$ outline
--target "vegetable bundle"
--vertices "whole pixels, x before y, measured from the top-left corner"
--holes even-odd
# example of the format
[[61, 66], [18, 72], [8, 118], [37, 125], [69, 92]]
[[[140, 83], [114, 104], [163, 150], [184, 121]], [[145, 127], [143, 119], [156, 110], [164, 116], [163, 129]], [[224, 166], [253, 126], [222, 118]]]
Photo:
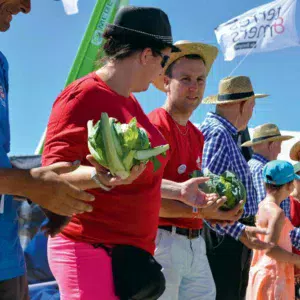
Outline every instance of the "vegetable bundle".
[[90, 152], [97, 162], [106, 168], [109, 169], [112, 175], [125, 179], [130, 175], [130, 171], [133, 166], [150, 161], [154, 162], [154, 172], [160, 167], [160, 163], [156, 157], [157, 155], [161, 154], [165, 155], [169, 148], [169, 144], [152, 148], [147, 135], [146, 131], [142, 128], [137, 127], [137, 123], [136, 118], [132, 118], [128, 124], [122, 124], [113, 118], [109, 118], [108, 113], [101, 113], [101, 119], [93, 126], [93, 120], [88, 121], [88, 145]]
[[[217, 193], [220, 197], [225, 196], [227, 197], [227, 201], [222, 205], [220, 209], [227, 211], [232, 209], [242, 200], [246, 200], [246, 190], [242, 182], [238, 179], [234, 173], [227, 171], [220, 175], [212, 174], [208, 169], [204, 169], [204, 176], [211, 178], [199, 187], [206, 193]], [[198, 177], [203, 176], [199, 171], [195, 171], [191, 177]]]

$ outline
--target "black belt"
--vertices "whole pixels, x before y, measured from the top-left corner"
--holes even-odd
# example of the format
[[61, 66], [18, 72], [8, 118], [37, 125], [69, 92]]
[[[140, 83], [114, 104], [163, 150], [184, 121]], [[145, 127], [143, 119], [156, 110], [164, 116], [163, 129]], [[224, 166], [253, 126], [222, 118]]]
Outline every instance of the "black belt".
[[173, 231], [173, 227], [177, 229], [174, 231], [178, 234], [185, 236], [189, 239], [191, 239], [198, 238], [201, 234], [201, 230], [199, 229], [193, 229], [181, 228], [173, 226], [159, 226], [159, 229], [167, 230], [167, 231], [171, 232]]

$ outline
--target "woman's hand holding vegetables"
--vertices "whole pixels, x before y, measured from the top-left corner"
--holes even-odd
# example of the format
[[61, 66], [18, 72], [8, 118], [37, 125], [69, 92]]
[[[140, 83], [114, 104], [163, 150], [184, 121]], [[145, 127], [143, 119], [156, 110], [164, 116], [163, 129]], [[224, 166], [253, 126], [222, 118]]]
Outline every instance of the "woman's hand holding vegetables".
[[135, 180], [142, 174], [146, 167], [146, 165], [144, 164], [137, 165], [133, 166], [130, 172], [130, 176], [125, 179], [120, 179], [122, 178], [112, 176], [110, 172], [107, 169], [100, 165], [92, 155], [88, 155], [86, 158], [95, 168], [99, 179], [103, 185], [104, 185], [111, 188], [120, 185], [125, 185], [130, 184]]
[[99, 171], [99, 180], [110, 185], [130, 184], [143, 172], [145, 163], [152, 160], [155, 172], [160, 166], [160, 161], [155, 157], [159, 155], [166, 155], [166, 151], [170, 148], [168, 144], [163, 145], [152, 148], [146, 132], [143, 128], [139, 128], [135, 117], [127, 124], [122, 124], [113, 118], [109, 118], [108, 113], [102, 113], [99, 121], [94, 126], [92, 120], [88, 121], [87, 127], [88, 131], [88, 147], [93, 157], [93, 162], [106, 168], [114, 177], [109, 178], [107, 171], [104, 171], [103, 168], [98, 167]]

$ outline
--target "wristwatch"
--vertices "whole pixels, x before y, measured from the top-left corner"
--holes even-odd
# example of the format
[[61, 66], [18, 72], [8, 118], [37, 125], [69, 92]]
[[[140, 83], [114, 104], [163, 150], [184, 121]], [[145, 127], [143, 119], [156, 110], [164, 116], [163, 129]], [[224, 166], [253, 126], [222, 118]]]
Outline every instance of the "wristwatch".
[[101, 182], [100, 180], [97, 172], [96, 169], [94, 169], [91, 174], [91, 179], [101, 188], [106, 191], [110, 191], [113, 187], [109, 187], [107, 186], [102, 183]]

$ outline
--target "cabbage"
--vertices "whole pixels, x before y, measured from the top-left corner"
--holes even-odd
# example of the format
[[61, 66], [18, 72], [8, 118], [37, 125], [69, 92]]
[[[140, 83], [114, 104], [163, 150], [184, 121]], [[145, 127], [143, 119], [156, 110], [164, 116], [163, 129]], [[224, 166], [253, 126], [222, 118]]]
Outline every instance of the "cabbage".
[[227, 211], [232, 209], [242, 200], [246, 200], [246, 190], [244, 186], [234, 173], [227, 171], [220, 175], [214, 174], [207, 169], [205, 169], [203, 174], [199, 171], [193, 172], [192, 177], [200, 177], [204, 175], [205, 177], [209, 177], [209, 180], [205, 183], [199, 186], [203, 192], [208, 193], [217, 193], [220, 197], [225, 196], [227, 197], [227, 201], [219, 209]]
[[169, 148], [169, 144], [152, 148], [145, 130], [137, 126], [136, 118], [132, 118], [128, 124], [122, 124], [115, 119], [108, 116], [107, 113], [101, 113], [101, 119], [93, 126], [93, 120], [88, 121], [88, 146], [91, 154], [96, 159], [98, 163], [110, 170], [112, 175], [125, 179], [130, 175], [130, 171], [133, 166], [142, 163], [153, 162], [155, 171], [160, 167], [160, 163], [156, 156], [161, 154], [164, 155]]

